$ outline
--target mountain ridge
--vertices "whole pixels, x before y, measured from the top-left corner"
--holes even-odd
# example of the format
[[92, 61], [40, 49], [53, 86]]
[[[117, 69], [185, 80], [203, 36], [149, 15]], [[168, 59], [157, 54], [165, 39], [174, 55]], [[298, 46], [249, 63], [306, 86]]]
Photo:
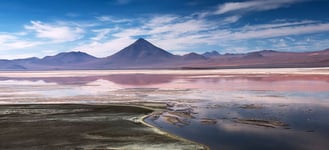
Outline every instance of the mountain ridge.
[[277, 67], [329, 67], [329, 49], [310, 52], [283, 52], [271, 50], [264, 50], [240, 54], [220, 54], [216, 51], [207, 52], [202, 54], [198, 54], [193, 52], [183, 55], [175, 55], [161, 48], [154, 45], [148, 41], [142, 38], [141, 38], [114, 54], [110, 56], [102, 58], [98, 58], [83, 52], [78, 51], [68, 52], [64, 52], [51, 56], [46, 56], [42, 58], [33, 57], [21, 59], [7, 60], [0, 60], [0, 70], [57, 70], [80, 69], [161, 69], [200, 68], [257, 68], [262, 67], [266, 68]]
[[207, 58], [216, 57], [220, 55], [217, 51], [209, 51], [211, 52], [206, 52], [202, 54], [200, 54]]

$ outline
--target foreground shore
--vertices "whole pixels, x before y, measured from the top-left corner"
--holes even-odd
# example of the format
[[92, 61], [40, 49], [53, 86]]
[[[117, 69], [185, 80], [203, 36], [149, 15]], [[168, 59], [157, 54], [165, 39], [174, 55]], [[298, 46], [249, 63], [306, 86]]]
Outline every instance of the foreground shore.
[[71, 104], [54, 104], [22, 105], [0, 105], [0, 126], [2, 130], [0, 132], [0, 149], [164, 149], [206, 149], [206, 147], [177, 137], [161, 131], [149, 125], [142, 121], [145, 116], [153, 111], [151, 108], [125, 105], [93, 105]]

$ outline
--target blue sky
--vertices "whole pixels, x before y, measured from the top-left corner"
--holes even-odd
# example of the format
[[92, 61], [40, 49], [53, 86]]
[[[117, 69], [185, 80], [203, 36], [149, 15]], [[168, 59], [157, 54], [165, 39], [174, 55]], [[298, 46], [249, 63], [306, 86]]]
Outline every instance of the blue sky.
[[35, 56], [41, 58], [47, 55], [53, 55], [60, 52], [77, 51], [82, 51], [98, 57], [106, 57], [122, 49], [141, 37], [146, 39], [158, 46], [175, 54], [183, 54], [194, 51], [199, 53], [215, 50], [221, 53], [243, 53], [266, 49], [295, 52], [320, 50], [329, 48], [329, 0], [263, 0], [241, 1], [199, 0], [56, 0], [52, 1], [44, 0], [0, 0], [0, 59], [7, 59], [31, 57]]

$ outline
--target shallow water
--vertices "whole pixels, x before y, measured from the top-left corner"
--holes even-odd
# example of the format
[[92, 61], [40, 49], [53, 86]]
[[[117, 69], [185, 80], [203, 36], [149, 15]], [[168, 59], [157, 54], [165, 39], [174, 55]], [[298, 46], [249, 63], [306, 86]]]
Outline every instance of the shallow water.
[[[163, 130], [206, 145], [213, 149], [327, 149], [329, 145], [326, 141], [329, 137], [329, 91], [329, 75], [323, 74], [245, 74], [214, 73], [208, 74], [177, 73], [151, 71], [146, 73], [132, 73], [118, 72], [114, 74], [110, 72], [81, 76], [61, 76], [60, 71], [56, 75], [28, 76], [17, 75], [13, 76], [0, 74], [0, 103], [4, 104], [23, 103], [117, 103], [152, 102], [168, 103], [168, 107], [164, 112], [151, 115], [145, 121]], [[74, 73], [78, 75], [79, 71]]]

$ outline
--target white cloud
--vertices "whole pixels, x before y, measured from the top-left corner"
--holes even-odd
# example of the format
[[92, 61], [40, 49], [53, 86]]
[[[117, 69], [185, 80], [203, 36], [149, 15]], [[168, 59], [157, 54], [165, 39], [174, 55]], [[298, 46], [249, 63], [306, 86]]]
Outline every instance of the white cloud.
[[320, 50], [328, 48], [328, 44], [327, 44], [329, 40], [327, 39], [320, 39], [322, 38], [312, 39], [310, 41], [310, 37], [308, 36], [304, 37], [306, 38], [293, 39], [295, 38], [286, 37], [282, 38], [281, 37], [275, 38], [273, 38], [266, 40], [268, 42], [264, 47], [263, 49], [267, 48], [272, 47], [272, 49], [283, 51], [291, 51], [295, 52], [302, 51], [311, 51]]
[[253, 1], [237, 2], [231, 2], [225, 3], [219, 6], [215, 14], [222, 14], [239, 11], [245, 12], [250, 11], [262, 11], [276, 9], [282, 7], [286, 7], [294, 3], [301, 2], [301, 0], [251, 0]]
[[72, 51], [82, 51], [97, 57], [104, 57], [109, 56], [120, 50], [124, 48], [130, 44], [135, 40], [129, 37], [121, 37], [123, 38], [118, 38], [106, 41], [107, 42], [97, 42], [95, 41], [87, 43], [84, 43], [72, 49]]
[[112, 29], [107, 28], [103, 29], [91, 30], [96, 33], [98, 34], [94, 37], [90, 38], [91, 40], [98, 41], [103, 39], [107, 37], [106, 36], [112, 31], [116, 29]]
[[0, 34], [0, 43], [2, 44], [8, 41], [15, 40], [16, 38], [16, 37], [11, 35], [5, 34]]
[[82, 38], [84, 31], [84, 30], [78, 27], [73, 27], [61, 25], [54, 25], [43, 23], [39, 21], [31, 21], [31, 25], [24, 25], [25, 29], [35, 32], [37, 37], [40, 38], [49, 39], [53, 41], [54, 42], [65, 42], [74, 41], [79, 39]]
[[[218, 22], [203, 20], [205, 19], [181, 18], [174, 16], [170, 17], [166, 16], [151, 19], [143, 24], [144, 28], [136, 28], [123, 30], [113, 35], [120, 37], [131, 37], [141, 35], [146, 35], [150, 41], [163, 48], [169, 50], [185, 50], [189, 48], [192, 48], [199, 44], [214, 45], [220, 45], [224, 42], [258, 39], [277, 37], [318, 33], [329, 31], [328, 23], [321, 24], [316, 21], [308, 20], [291, 22], [267, 24], [262, 24], [251, 26], [246, 26], [238, 28], [226, 28], [222, 29], [217, 27], [221, 25], [216, 23]], [[240, 16], [233, 16], [226, 18], [221, 22], [233, 22], [238, 20]], [[285, 44], [282, 41], [281, 46]], [[161, 20], [159, 21], [153, 21], [155, 20]]]
[[207, 43], [208, 41], [202, 37], [204, 35], [195, 35], [181, 36], [177, 36], [170, 34], [166, 36], [170, 36], [168, 38], [164, 37], [154, 36], [150, 37], [149, 40], [156, 45], [169, 51], [184, 51], [188, 49], [189, 48], [195, 48], [194, 46], [198, 45], [199, 44]]
[[284, 37], [291, 42], [295, 42], [297, 40], [291, 37]]
[[20, 36], [24, 36], [28, 34], [27, 32], [17, 32], [12, 34], [15, 34], [13, 35]]
[[274, 45], [274, 46], [281, 47], [287, 47], [288, 46], [285, 39], [281, 38], [277, 44], [278, 45]]
[[148, 21], [147, 24], [150, 27], [155, 27], [161, 25], [165, 25], [169, 23], [171, 23], [177, 19], [179, 19], [179, 17], [171, 15], [167, 15], [163, 16], [155, 16]]
[[130, 28], [126, 29], [120, 29], [122, 30], [116, 33], [112, 34], [112, 36], [119, 38], [131, 37], [141, 35], [145, 33], [146, 34], [147, 34], [146, 31], [142, 30], [144, 29], [138, 28]]
[[300, 35], [314, 33], [329, 31], [329, 23], [324, 23], [322, 24], [314, 24], [297, 26], [281, 27], [277, 28], [255, 29], [246, 31], [238, 32], [233, 32], [225, 38], [229, 38], [231, 39], [238, 40], [245, 39], [243, 40], [258, 38], [265, 38], [276, 37], [292, 35]]
[[[206, 21], [202, 20], [185, 20], [185, 21], [173, 23], [171, 23], [160, 25], [156, 25], [148, 30], [148, 34], [157, 34], [164, 33], [174, 35], [191, 34], [196, 33], [201, 31], [210, 30], [213, 28], [212, 23], [209, 22], [209, 25]], [[147, 27], [147, 24], [146, 25]]]
[[42, 42], [33, 41], [29, 41], [22, 39], [21, 39], [14, 33], [13, 35], [6, 33], [0, 33], [0, 50], [6, 50], [19, 49], [31, 47], [43, 44]]
[[226, 24], [235, 23], [236, 22], [242, 17], [240, 16], [231, 16], [226, 18], [222, 21]]
[[119, 19], [109, 16], [97, 16], [96, 19], [102, 22], [106, 22], [119, 23], [124, 23], [131, 22], [131, 20], [129, 19]]
[[4, 46], [8, 47], [6, 48], [9, 49], [19, 49], [31, 47], [43, 44], [42, 42], [29, 41], [17, 40], [16, 41], [8, 42], [9, 43], [4, 43], [3, 47]]
[[110, 21], [112, 19], [108, 16], [98, 16], [100, 17], [95, 17], [100, 21], [105, 21], [103, 22], [107, 21]]
[[304, 21], [300, 21], [290, 22], [286, 21], [282, 23], [275, 23], [277, 22], [268, 24], [252, 25], [253, 26], [248, 25], [244, 26], [243, 29], [244, 30], [256, 30], [272, 28], [276, 28], [292, 26], [303, 25], [313, 24], [317, 23], [317, 21], [309, 20], [302, 20]]
[[73, 28], [83, 28], [81, 29], [95, 27], [102, 25], [101, 24], [94, 21], [81, 21], [77, 22], [73, 21], [69, 21], [65, 20], [66, 21], [61, 20], [57, 20], [56, 22], [52, 24], [52, 26], [56, 26]]

